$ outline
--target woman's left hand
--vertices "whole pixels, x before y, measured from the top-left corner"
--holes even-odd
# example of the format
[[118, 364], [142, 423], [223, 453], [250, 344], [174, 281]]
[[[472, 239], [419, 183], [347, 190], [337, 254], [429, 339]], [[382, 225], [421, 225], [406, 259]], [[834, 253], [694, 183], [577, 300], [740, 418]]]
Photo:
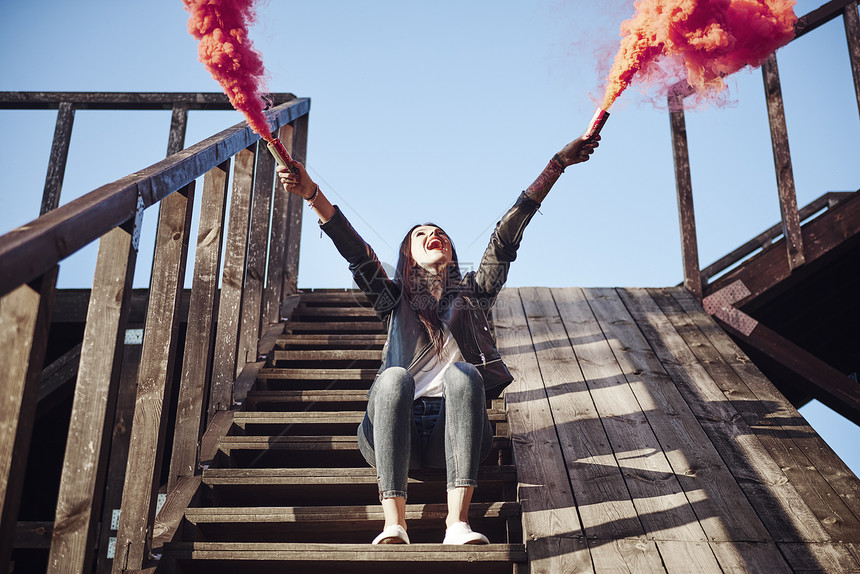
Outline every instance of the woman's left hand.
[[564, 163], [565, 167], [578, 163], [584, 162], [588, 160], [590, 156], [599, 145], [600, 136], [598, 135], [591, 138], [580, 137], [568, 144], [557, 154], [560, 160]]

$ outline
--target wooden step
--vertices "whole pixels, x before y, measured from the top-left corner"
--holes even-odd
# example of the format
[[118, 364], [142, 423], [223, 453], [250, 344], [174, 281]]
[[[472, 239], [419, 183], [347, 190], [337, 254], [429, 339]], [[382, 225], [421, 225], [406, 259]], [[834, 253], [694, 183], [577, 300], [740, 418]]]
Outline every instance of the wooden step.
[[219, 542], [173, 543], [166, 548], [165, 558], [178, 561], [182, 573], [235, 574], [239, 572], [253, 572], [259, 574], [281, 574], [288, 572], [384, 573], [437, 574], [442, 571], [448, 574], [485, 574], [512, 571], [514, 563], [523, 563], [527, 560], [524, 544], [494, 544], [479, 546], [447, 546], [439, 544], [420, 544], [398, 545], [284, 543]]
[[280, 349], [318, 347], [331, 349], [358, 348], [381, 348], [385, 343], [387, 336], [383, 334], [293, 334], [285, 336], [279, 336], [276, 340], [276, 344]]
[[317, 350], [275, 350], [273, 355], [276, 362], [297, 361], [349, 361], [353, 362], [358, 361], [369, 361], [380, 363], [382, 359], [382, 350], [376, 350], [350, 349], [345, 350], [339, 349], [321, 349]]
[[[367, 404], [366, 389], [341, 389], [323, 390], [253, 390], [248, 393], [245, 403], [245, 409], [258, 411], [335, 410], [341, 411], [350, 410], [359, 410], [364, 412]], [[488, 409], [504, 410], [504, 399], [487, 400], [486, 405]]]
[[330, 320], [335, 319], [356, 320], [355, 319], [380, 321], [373, 309], [355, 306], [354, 307], [338, 306], [333, 307], [323, 306], [310, 306], [301, 304], [293, 311], [293, 316], [298, 320]]
[[285, 322], [284, 327], [286, 333], [315, 333], [319, 334], [336, 333], [363, 333], [384, 334], [385, 330], [384, 325], [378, 321], [291, 321]]
[[[350, 468], [268, 468], [238, 469], [212, 468], [203, 471], [203, 483], [211, 506], [278, 506], [327, 505], [371, 505], [379, 502], [376, 472], [371, 466]], [[474, 492], [473, 502], [511, 501], [516, 499], [516, 470], [514, 466], [480, 465], [478, 473], [478, 487]], [[411, 503], [437, 503], [445, 500], [446, 472], [441, 469], [416, 469], [409, 472], [408, 495]]]
[[379, 369], [361, 368], [327, 369], [285, 368], [262, 368], [256, 378], [264, 380], [292, 380], [296, 381], [315, 380], [359, 380], [372, 381]]
[[[368, 543], [382, 528], [384, 520], [381, 504], [362, 506], [280, 507], [190, 508], [185, 512], [187, 540], [251, 542], [311, 542]], [[508, 542], [509, 533], [519, 534], [520, 506], [517, 502], [472, 503], [469, 510], [470, 522], [474, 529], [485, 534], [494, 543]], [[440, 543], [448, 506], [443, 503], [430, 504], [407, 504], [406, 511], [410, 540], [414, 543]]]
[[[356, 434], [351, 435], [319, 436], [229, 436], [221, 438], [219, 445], [217, 464], [223, 466], [249, 468], [274, 467], [300, 467], [304, 466], [349, 467], [365, 464], [365, 460], [359, 450]], [[511, 439], [504, 436], [494, 436], [493, 441], [493, 448], [482, 464], [499, 464], [499, 460], [509, 465], [511, 458]]]

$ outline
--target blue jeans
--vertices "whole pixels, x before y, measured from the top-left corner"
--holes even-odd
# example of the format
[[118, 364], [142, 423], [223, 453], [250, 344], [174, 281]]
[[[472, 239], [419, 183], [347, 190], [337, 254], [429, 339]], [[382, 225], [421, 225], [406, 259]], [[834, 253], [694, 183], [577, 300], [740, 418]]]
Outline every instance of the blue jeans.
[[367, 412], [358, 430], [358, 446], [368, 463], [376, 468], [381, 499], [396, 497], [406, 498], [408, 472], [409, 468], [446, 468], [448, 490], [465, 486], [477, 486], [478, 463], [490, 453], [494, 434], [487, 415], [482, 377], [474, 366], [464, 362], [456, 362], [445, 370], [443, 376], [445, 383], [444, 397], [435, 398], [423, 397], [413, 401], [414, 391], [414, 379], [404, 368], [396, 367], [385, 369], [374, 382], [368, 402]]

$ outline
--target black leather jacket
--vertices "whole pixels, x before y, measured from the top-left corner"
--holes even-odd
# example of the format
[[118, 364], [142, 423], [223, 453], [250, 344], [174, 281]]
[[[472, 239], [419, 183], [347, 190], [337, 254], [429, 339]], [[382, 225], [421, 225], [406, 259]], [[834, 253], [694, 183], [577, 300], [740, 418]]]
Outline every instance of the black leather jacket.
[[[510, 262], [514, 261], [525, 228], [540, 205], [523, 194], [497, 224], [477, 271], [467, 273], [457, 286], [448, 290], [439, 302], [440, 318], [449, 326], [465, 360], [477, 367], [483, 377], [487, 397], [494, 398], [513, 380], [500, 356], [488, 324], [487, 315], [506, 280]], [[432, 344], [422, 324], [401, 293], [400, 285], [388, 278], [371, 247], [357, 233], [336, 205], [335, 215], [321, 227], [347, 262], [355, 280], [388, 330], [388, 338], [384, 349], [382, 369], [399, 365], [413, 373], [433, 357]]]

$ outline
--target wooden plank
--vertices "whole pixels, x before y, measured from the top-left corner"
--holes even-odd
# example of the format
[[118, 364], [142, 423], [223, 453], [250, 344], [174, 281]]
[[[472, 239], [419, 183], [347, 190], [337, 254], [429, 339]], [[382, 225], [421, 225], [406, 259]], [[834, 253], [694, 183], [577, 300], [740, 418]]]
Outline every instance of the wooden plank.
[[644, 412], [614, 355], [601, 327], [590, 308], [581, 289], [554, 289], [552, 293], [567, 334], [591, 395], [597, 415], [604, 427], [611, 449], [607, 454], [614, 454], [615, 464], [619, 467], [639, 519], [648, 537], [663, 540], [706, 541], [705, 534], [677, 479], [661, 443], [675, 444], [669, 437], [657, 436], [649, 423], [650, 412]]
[[279, 362], [284, 361], [381, 361], [382, 357], [382, 350], [336, 349], [328, 350], [297, 350], [275, 351], [273, 354], [274, 360]]
[[[336, 481], [353, 481], [357, 484], [369, 483], [376, 484], [376, 469], [369, 467], [339, 468], [214, 468], [206, 469], [203, 474], [204, 482], [208, 484], [259, 484], [266, 483], [275, 484], [332, 483]], [[520, 467], [509, 465], [481, 465], [478, 472], [479, 480], [507, 481], [517, 479]], [[409, 473], [409, 482], [434, 481], [445, 480], [444, 472], [440, 469], [412, 469]]]
[[115, 409], [122, 353], [132, 280], [136, 261], [138, 233], [142, 217], [142, 208], [137, 218], [105, 235], [100, 242], [83, 343], [59, 490], [54, 533], [46, 572], [57, 574], [88, 571], [93, 557], [91, 549], [102, 499], [109, 431]]
[[[814, 516], [807, 516], [806, 520], [817, 520], [835, 540], [860, 541], [860, 522], [794, 441], [793, 436], [799, 436], [798, 427], [806, 425], [801, 416], [784, 400], [777, 402], [760, 400], [732, 368], [697, 324], [695, 317], [702, 323], [712, 322], [711, 333], [718, 337], [718, 328], [701, 308], [687, 295], [678, 289], [650, 289], [649, 293], [731, 404], [737, 409], [749, 427], [793, 485]], [[680, 302], [680, 297], [687, 301], [686, 309]], [[777, 393], [774, 388], [771, 398]]]
[[174, 103], [172, 107], [171, 123], [168, 138], [167, 155], [168, 157], [178, 152], [183, 149], [186, 135], [188, 114], [188, 105], [185, 103]]
[[[282, 291], [284, 295], [297, 293], [298, 280], [300, 244], [304, 203], [301, 197], [294, 194], [290, 194], [286, 217], [287, 221], [287, 230], [285, 258], [283, 273], [283, 286]], [[307, 164], [308, 118], [307, 113], [292, 122], [291, 127], [282, 128], [282, 130], [290, 129], [289, 137], [291, 144], [289, 149], [292, 157], [303, 164]]]
[[[280, 183], [279, 179], [275, 178], [272, 199], [271, 220], [272, 226], [266, 275], [266, 282], [263, 294], [262, 321], [264, 325], [279, 322], [283, 315], [281, 311], [281, 304], [284, 298], [284, 277], [286, 258], [287, 245], [290, 235], [288, 216], [292, 194], [286, 191]], [[292, 149], [292, 124], [280, 127], [279, 138], [286, 149]]]
[[245, 280], [242, 297], [241, 324], [238, 343], [237, 361], [234, 377], [239, 375], [245, 363], [258, 361], [257, 349], [261, 331], [262, 299], [266, 268], [266, 255], [268, 244], [271, 202], [273, 186], [275, 159], [265, 148], [265, 142], [259, 142], [256, 157], [247, 256], [245, 263]]
[[504, 289], [499, 295], [494, 310], [494, 319], [499, 349], [516, 380], [506, 390], [505, 395], [514, 453], [518, 471], [518, 496], [523, 512], [523, 536], [527, 543], [531, 572], [593, 572], [592, 561], [578, 516], [577, 507], [561, 454], [561, 450], [534, 346], [518, 290]]
[[[210, 169], [226, 161], [240, 150], [256, 142], [260, 138], [243, 122], [182, 151], [149, 167], [92, 191], [0, 237], [0, 296], [16, 287], [41, 275], [60, 261], [124, 222], [135, 217], [140, 199], [144, 208], [155, 204], [171, 193], [202, 176]], [[308, 111], [309, 101], [300, 99], [269, 110], [269, 121], [277, 126]]]
[[341, 306], [333, 307], [311, 306], [299, 305], [295, 312], [298, 321], [310, 319], [326, 318], [349, 319], [371, 319], [378, 322], [378, 317], [374, 311], [370, 308], [355, 306]]
[[846, 375], [760, 323], [749, 333], [743, 333], [719, 318], [716, 318], [722, 328], [734, 337], [772, 359], [799, 377], [807, 385], [805, 391], [835, 411], [856, 424], [860, 424], [860, 396], [857, 384]]
[[379, 334], [386, 332], [381, 322], [375, 321], [344, 321], [336, 322], [322, 321], [318, 322], [314, 321], [288, 321], [285, 325], [285, 331], [290, 332], [306, 332], [310, 331], [319, 332], [363, 332]]
[[40, 376], [39, 392], [36, 419], [38, 420], [55, 407], [69, 398], [73, 392], [74, 381], [77, 375], [80, 356], [81, 344], [77, 343], [71, 350], [65, 352], [50, 365], [44, 368]]
[[164, 545], [171, 542], [180, 525], [186, 511], [198, 493], [202, 480], [201, 474], [194, 476], [183, 476], [176, 481], [173, 489], [168, 491], [165, 501], [154, 523], [152, 548], [154, 552], [159, 554]]
[[637, 399], [648, 415], [649, 423], [664, 444], [664, 451], [709, 540], [770, 540], [769, 536], [732, 476], [728, 471], [722, 458], [690, 408], [684, 400], [670, 375], [677, 360], [673, 357], [656, 355], [641, 331], [644, 319], [635, 313], [631, 317], [625, 297], [627, 290], [589, 289], [584, 291], [590, 307], [598, 321]]
[[236, 404], [242, 404], [245, 400], [249, 390], [253, 387], [257, 380], [257, 376], [261, 368], [265, 365], [265, 361], [257, 361], [259, 362], [246, 363], [242, 371], [237, 378], [234, 385], [233, 396], [233, 402]]
[[383, 346], [388, 337], [384, 334], [348, 334], [344, 335], [334, 334], [295, 334], [278, 336], [277, 345], [284, 347], [320, 346], [328, 348], [341, 348], [355, 346], [369, 347], [370, 346]]
[[[807, 265], [824, 256], [831, 250], [860, 233], [860, 194], [854, 193], [826, 213], [805, 225], [802, 230], [805, 258]], [[741, 308], [749, 301], [758, 297], [790, 277], [791, 271], [785, 257], [783, 239], [772, 246], [743, 265], [727, 273], [709, 285], [706, 294], [710, 294], [738, 280], [742, 281], [752, 294], [744, 300], [738, 301], [735, 305]]]
[[655, 542], [640, 538], [601, 539], [589, 538], [589, 544], [596, 569], [598, 572], [665, 573], [666, 569], [662, 563]]
[[723, 572], [736, 574], [775, 573], [788, 573], [792, 572], [776, 545], [772, 543], [758, 543], [738, 541], [734, 542], [711, 542], [710, 545], [716, 557]]
[[0, 570], [6, 569], [10, 560], [15, 527], [18, 517], [37, 404], [41, 371], [44, 360], [58, 268], [55, 267], [31, 285], [22, 285], [0, 299], [0, 344], [3, 350], [2, 368], [0, 368], [0, 419]]
[[[7, 109], [33, 110], [42, 109], [56, 109], [61, 102], [73, 102], [79, 109], [126, 110], [165, 110], [178, 103], [195, 110], [221, 110], [230, 111], [234, 110], [227, 96], [221, 92], [62, 92], [5, 91], [0, 93], [0, 107]], [[275, 106], [295, 99], [295, 95], [288, 93], [273, 93], [268, 95]]]
[[116, 536], [116, 528], [113, 521], [113, 513], [121, 508], [122, 494], [128, 460], [129, 444], [137, 391], [138, 371], [142, 348], [142, 339], [129, 339], [128, 334], [129, 329], [138, 327], [142, 329], [143, 325], [129, 323], [124, 346], [117, 401], [111, 440], [105, 491], [101, 517], [102, 526], [99, 531], [98, 555], [96, 561], [96, 573], [101, 574], [109, 574], [112, 568], [112, 558], [107, 557], [107, 549], [111, 538]]
[[[771, 415], [776, 421], [766, 421], [763, 425], [766, 429], [780, 422], [797, 447], [803, 453], [794, 456], [804, 457], [827, 481], [856, 517], [860, 518], [860, 481], [854, 474], [791, 404], [758, 369], [716, 323], [708, 317], [698, 313], [699, 305], [677, 291], [672, 294], [722, 356], [745, 383], [754, 396], [747, 404], [766, 405], [771, 409]], [[803, 464], [804, 458], [798, 458], [798, 465]]]
[[791, 567], [796, 572], [860, 572], [860, 563], [853, 556], [847, 545], [835, 543], [784, 543], [779, 545], [780, 550]]
[[[585, 535], [589, 538], [616, 539], [641, 536], [645, 534], [613, 450], [612, 443], [599, 413], [594, 403], [595, 399], [584, 378], [550, 290], [545, 288], [520, 288], [519, 292], [549, 402], [550, 409], [571, 484]], [[593, 556], [597, 571], [603, 567]], [[593, 339], [585, 339], [591, 344]]]
[[351, 368], [337, 369], [301, 369], [279, 368], [265, 368], [260, 370], [258, 378], [266, 380], [349, 380], [353, 381], [364, 380], [371, 381], [378, 371], [377, 369], [355, 369]]
[[855, 0], [847, 3], [843, 11], [845, 28], [852, 74], [858, 106], [858, 110], [860, 110], [860, 15], [858, 15], [858, 2]]
[[61, 101], [58, 106], [58, 111], [48, 168], [40, 211], [40, 215], [50, 212], [58, 207], [63, 183], [75, 113], [75, 105], [69, 101]]
[[702, 300], [702, 281], [700, 272], [694, 211], [689, 156], [682, 96], [676, 93], [670, 93], [668, 102], [670, 113], [670, 123], [672, 139], [679, 221], [681, 238], [681, 246], [684, 277], [684, 286], [698, 298]]
[[729, 540], [764, 541], [768, 538], [761, 530], [764, 522], [771, 537], [777, 541], [825, 541], [830, 539], [785, 475], [731, 403], [727, 401], [725, 396], [657, 305], [644, 289], [625, 289], [620, 292], [622, 299], [692, 411], [707, 434], [707, 439], [715, 446], [723, 460], [720, 466], [728, 470], [737, 483], [730, 498], [725, 499], [721, 507], [732, 511], [717, 511], [715, 515], [721, 522], [735, 524], [739, 530], [753, 530], [757, 537], [733, 535]]
[[266, 358], [271, 354], [275, 347], [279, 338], [283, 335], [284, 326], [283, 323], [275, 323], [264, 327], [261, 333], [258, 348], [258, 355], [262, 358]]
[[801, 233], [795, 188], [783, 102], [781, 91], [776, 54], [769, 55], [762, 67], [775, 166], [786, 251], [789, 268], [793, 270], [805, 263], [803, 240]]
[[665, 567], [666, 572], [673, 574], [686, 574], [691, 572], [704, 573], [710, 572], [719, 573], [721, 569], [708, 542], [658, 540], [656, 544]]
[[839, 16], [842, 11], [854, 6], [856, 11], [855, 0], [832, 0], [799, 18], [795, 25], [795, 39], [817, 28]]
[[142, 567], [149, 554], [155, 510], [155, 505], [160, 479], [176, 352], [178, 345], [178, 308], [184, 279], [194, 199], [194, 182], [161, 201], [150, 285], [150, 293], [140, 365], [138, 371], [138, 386], [122, 502], [113, 571], [120, 572], [125, 569]]
[[212, 417], [217, 410], [229, 410], [232, 402], [232, 385], [237, 373], [237, 350], [240, 326], [242, 301], [241, 301], [244, 278], [244, 263], [247, 251], [247, 236], [250, 219], [253, 170], [257, 148], [255, 144], [238, 153], [234, 161], [233, 187], [230, 203], [230, 210], [219, 303], [214, 355], [208, 411], [208, 419]]
[[221, 259], [223, 228], [229, 177], [229, 162], [225, 162], [206, 173], [204, 180], [195, 256], [194, 272], [189, 309], [173, 443], [167, 489], [171, 491], [178, 477], [194, 475], [198, 467], [199, 444], [203, 429], [205, 393], [210, 381], [210, 369], [213, 359], [215, 325], [214, 320], [214, 308], [218, 293], [217, 282]]
[[49, 549], [53, 532], [53, 522], [37, 521], [18, 521], [15, 529], [14, 548], [19, 549]]
[[205, 468], [211, 463], [217, 452], [220, 439], [226, 435], [232, 425], [234, 413], [236, 411], [218, 411], [211, 420], [201, 440], [200, 453], [200, 463]]

